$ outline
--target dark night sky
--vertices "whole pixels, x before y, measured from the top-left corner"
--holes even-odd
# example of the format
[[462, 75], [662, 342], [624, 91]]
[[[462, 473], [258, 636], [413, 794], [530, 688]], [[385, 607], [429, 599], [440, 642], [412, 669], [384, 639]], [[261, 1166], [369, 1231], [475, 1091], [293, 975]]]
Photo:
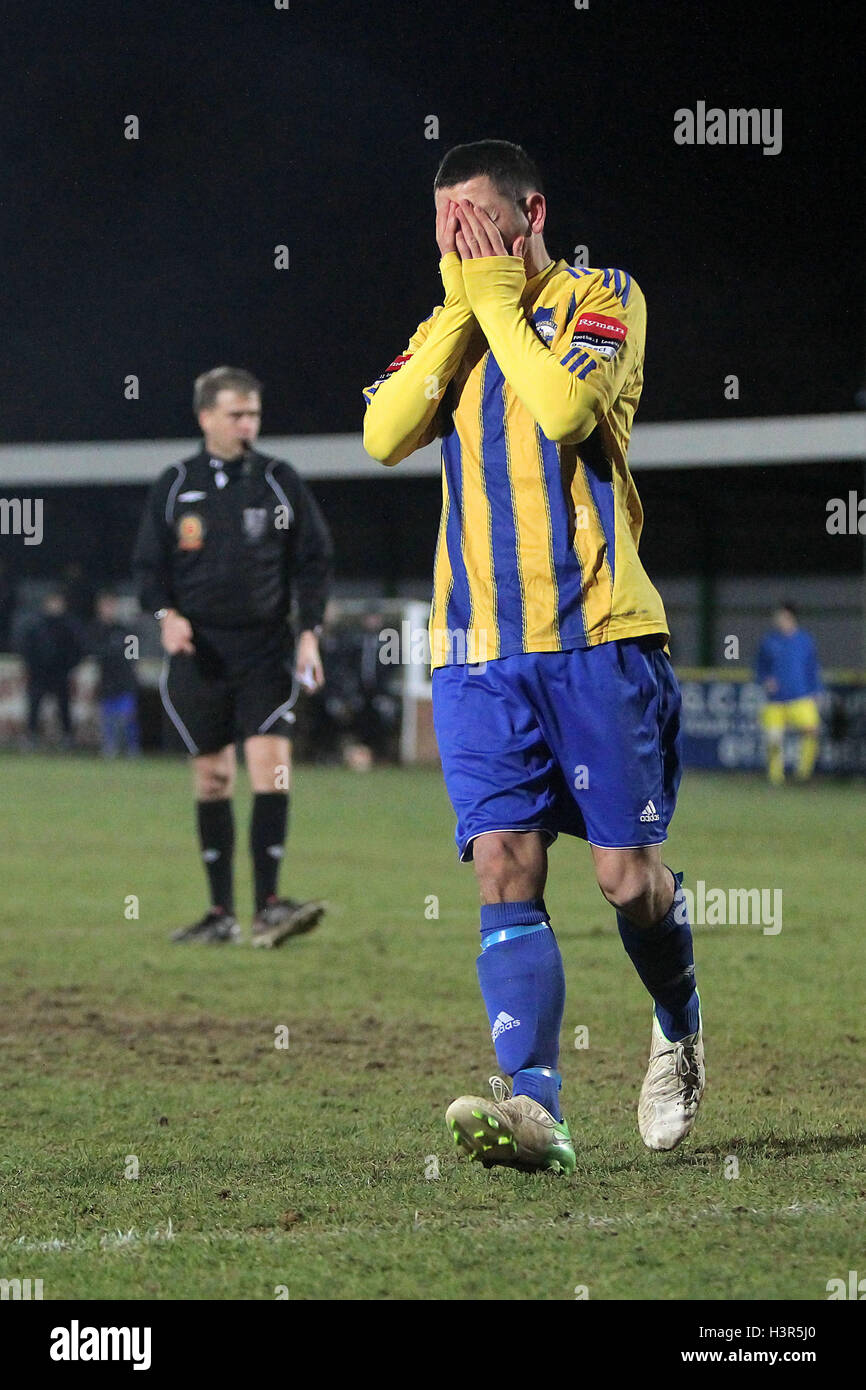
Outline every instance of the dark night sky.
[[[250, 367], [266, 381], [266, 433], [343, 432], [361, 428], [361, 385], [377, 376], [439, 296], [430, 184], [439, 158], [454, 142], [494, 135], [525, 143], [547, 176], [549, 248], [555, 256], [587, 243], [593, 265], [625, 265], [643, 285], [649, 308], [647, 381], [640, 420], [848, 410], [864, 377], [863, 85], [841, 7], [594, 0], [586, 12], [558, 3], [420, 3], [405, 6], [293, 1], [286, 13], [271, 2], [111, 4], [90, 0], [6, 12], [2, 82], [4, 274], [3, 435], [7, 441], [176, 436], [194, 432], [189, 400], [193, 375], [221, 361]], [[776, 158], [749, 147], [682, 148], [673, 143], [674, 110], [703, 99], [713, 106], [782, 107], [784, 146]], [[141, 377], [142, 400], [125, 402], [121, 382], [132, 371]], [[723, 400], [723, 377], [740, 375], [741, 401]], [[289, 245], [291, 269], [273, 269], [273, 246]], [[424, 140], [424, 117], [433, 112], [440, 120], [440, 140]], [[140, 117], [140, 140], [123, 139], [123, 118]]]

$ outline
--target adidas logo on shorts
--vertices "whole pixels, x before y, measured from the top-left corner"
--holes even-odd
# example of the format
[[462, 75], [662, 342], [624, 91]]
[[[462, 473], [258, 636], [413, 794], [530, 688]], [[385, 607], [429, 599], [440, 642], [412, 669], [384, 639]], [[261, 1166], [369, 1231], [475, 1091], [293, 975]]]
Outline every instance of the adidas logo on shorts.
[[514, 1018], [506, 1012], [500, 1011], [495, 1021], [492, 1032], [492, 1040], [495, 1042], [498, 1037], [504, 1032], [520, 1026], [520, 1021]]
[[640, 816], [640, 822], [650, 822], [659, 821], [660, 817], [656, 809], [652, 800], [649, 800]]

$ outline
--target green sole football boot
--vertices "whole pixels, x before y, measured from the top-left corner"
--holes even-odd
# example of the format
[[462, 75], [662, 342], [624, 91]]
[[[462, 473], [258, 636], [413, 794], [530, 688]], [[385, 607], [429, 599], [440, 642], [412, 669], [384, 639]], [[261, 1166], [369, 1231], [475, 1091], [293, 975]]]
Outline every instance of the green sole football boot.
[[475, 1096], [462, 1096], [449, 1105], [445, 1118], [456, 1147], [486, 1167], [505, 1166], [528, 1172], [545, 1171], [564, 1174], [572, 1174], [576, 1166], [576, 1156], [566, 1120], [558, 1121], [539, 1103], [523, 1094], [512, 1099], [500, 1077], [492, 1077], [490, 1083], [495, 1096], [492, 1101]]

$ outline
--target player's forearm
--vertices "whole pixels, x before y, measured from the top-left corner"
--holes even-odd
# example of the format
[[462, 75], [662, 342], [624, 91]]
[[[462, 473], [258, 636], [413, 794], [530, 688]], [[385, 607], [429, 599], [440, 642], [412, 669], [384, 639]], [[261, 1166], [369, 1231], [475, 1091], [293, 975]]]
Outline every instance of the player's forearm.
[[445, 390], [454, 375], [465, 352], [474, 326], [473, 314], [463, 293], [459, 257], [443, 257], [442, 274], [446, 289], [445, 302], [426, 339], [403, 366], [381, 385], [369, 401], [364, 420], [364, 447], [371, 456], [390, 466], [405, 458], [424, 442]]
[[439, 406], [442, 394], [455, 373], [466, 348], [472, 325], [472, 315], [465, 311], [444, 308], [426, 341], [404, 366], [379, 387], [368, 405], [364, 420], [364, 447], [373, 457], [387, 465], [396, 464], [418, 447]]
[[590, 434], [611, 403], [606, 397], [608, 393], [582, 380], [563, 366], [555, 354], [538, 339], [519, 302], [526, 276], [520, 257], [501, 256], [470, 260], [464, 263], [464, 280], [469, 301], [497, 362], [508, 382], [549, 439], [556, 442], [580, 442]]

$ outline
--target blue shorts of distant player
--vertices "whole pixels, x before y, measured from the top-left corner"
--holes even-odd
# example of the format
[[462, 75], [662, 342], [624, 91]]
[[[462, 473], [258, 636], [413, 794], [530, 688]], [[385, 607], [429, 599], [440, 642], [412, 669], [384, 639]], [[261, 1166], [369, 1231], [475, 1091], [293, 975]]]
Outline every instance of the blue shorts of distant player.
[[432, 673], [434, 722], [447, 790], [457, 817], [456, 839], [461, 860], [472, 859], [472, 840], [490, 831], [541, 831], [550, 842], [561, 832], [578, 836], [601, 848], [641, 847], [664, 842], [674, 812], [681, 773], [679, 742], [681, 697], [673, 669], [660, 637], [636, 637], [563, 652], [517, 654], [478, 665], [441, 666]]

